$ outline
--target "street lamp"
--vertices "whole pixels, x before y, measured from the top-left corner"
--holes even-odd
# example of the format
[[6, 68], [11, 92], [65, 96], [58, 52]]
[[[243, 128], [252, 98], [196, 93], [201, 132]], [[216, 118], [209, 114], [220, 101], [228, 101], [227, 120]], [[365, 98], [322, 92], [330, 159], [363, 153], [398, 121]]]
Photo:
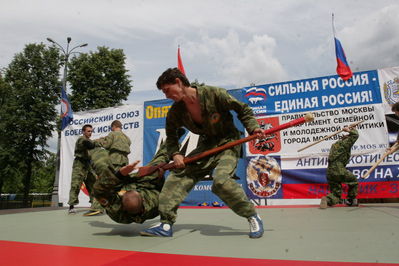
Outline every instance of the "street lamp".
[[61, 50], [64, 55], [65, 61], [63, 79], [63, 88], [66, 93], [66, 86], [67, 70], [69, 57], [72, 53], [72, 51], [78, 48], [87, 46], [88, 44], [86, 43], [78, 45], [69, 50], [69, 45], [71, 41], [71, 37], [67, 37], [67, 45], [65, 50], [60, 44], [59, 44], [50, 38], [47, 38], [48, 41], [58, 46], [59, 50]]
[[[75, 49], [83, 47], [85, 47], [89, 44], [86, 43], [82, 44], [76, 46], [69, 50], [69, 46], [71, 41], [71, 37], [67, 37], [67, 42], [66, 49], [65, 49], [58, 43], [52, 39], [47, 37], [47, 41], [57, 46], [59, 50], [63, 53], [65, 61], [64, 67], [62, 87], [66, 94], [66, 87], [67, 73], [68, 63], [69, 57]], [[59, 205], [58, 189], [59, 185], [59, 181], [60, 159], [60, 152], [61, 136], [61, 132], [59, 128], [57, 128], [58, 134], [57, 148], [56, 163], [56, 170], [54, 183], [53, 188], [52, 197], [52, 201], [51, 206], [55, 207]], [[62, 109], [60, 112], [62, 113]]]

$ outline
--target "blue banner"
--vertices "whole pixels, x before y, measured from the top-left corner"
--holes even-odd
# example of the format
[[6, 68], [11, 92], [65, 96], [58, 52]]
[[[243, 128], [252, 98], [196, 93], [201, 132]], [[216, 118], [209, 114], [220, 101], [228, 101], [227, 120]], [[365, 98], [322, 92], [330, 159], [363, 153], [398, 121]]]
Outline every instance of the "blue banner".
[[364, 72], [358, 72], [354, 74], [352, 78], [346, 81], [342, 80], [338, 75], [278, 83], [247, 87], [243, 88], [241, 92], [243, 96], [241, 100], [251, 106], [256, 115], [271, 115], [287, 113], [305, 112], [323, 109], [330, 109], [362, 105], [378, 104], [382, 102], [377, 71], [368, 71]]

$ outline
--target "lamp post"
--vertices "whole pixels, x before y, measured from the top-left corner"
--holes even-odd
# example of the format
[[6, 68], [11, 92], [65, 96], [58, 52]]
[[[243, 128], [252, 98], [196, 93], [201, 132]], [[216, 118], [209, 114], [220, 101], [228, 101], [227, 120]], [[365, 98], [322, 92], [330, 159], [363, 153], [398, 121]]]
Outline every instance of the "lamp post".
[[[66, 49], [65, 49], [58, 43], [52, 39], [47, 37], [47, 41], [57, 46], [59, 50], [63, 53], [64, 57], [64, 67], [63, 76], [62, 87], [66, 94], [66, 87], [67, 73], [69, 57], [75, 49], [87, 46], [88, 44], [87, 43], [81, 44], [76, 46], [69, 50], [69, 46], [71, 41], [71, 37], [67, 37], [67, 42]], [[60, 159], [61, 134], [61, 130], [57, 126], [58, 138], [57, 145], [56, 164], [56, 168], [55, 177], [52, 194], [51, 206], [55, 207], [59, 206], [59, 199], [58, 195], [59, 181]], [[62, 110], [60, 110], [60, 113], [62, 113]]]

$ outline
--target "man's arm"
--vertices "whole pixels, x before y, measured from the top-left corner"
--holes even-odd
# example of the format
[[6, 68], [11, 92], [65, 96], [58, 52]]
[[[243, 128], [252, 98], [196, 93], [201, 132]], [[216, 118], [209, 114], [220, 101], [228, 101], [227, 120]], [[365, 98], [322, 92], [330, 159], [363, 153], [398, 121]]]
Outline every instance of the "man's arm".
[[176, 105], [173, 105], [170, 109], [167, 116], [166, 120], [165, 129], [167, 138], [166, 138], [165, 142], [166, 152], [169, 157], [172, 158], [177, 154], [179, 154], [179, 138], [178, 129], [182, 127], [181, 117], [179, 113], [179, 111]]
[[225, 106], [229, 109], [234, 111], [237, 113], [237, 117], [241, 122], [244, 126], [249, 134], [260, 133], [262, 130], [256, 130], [260, 127], [255, 117], [251, 108], [246, 104], [238, 100], [232, 96], [224, 89], [218, 87], [216, 94], [220, 103]]
[[113, 142], [114, 136], [113, 132], [110, 132], [106, 137], [102, 138], [96, 140], [97, 143], [98, 141], [99, 146], [104, 148], [108, 150], [111, 148]]
[[343, 144], [345, 148], [350, 149], [357, 140], [359, 136], [358, 131], [354, 128], [349, 128], [345, 127], [344, 130], [345, 131], [349, 133], [348, 137], [342, 141], [344, 142]]

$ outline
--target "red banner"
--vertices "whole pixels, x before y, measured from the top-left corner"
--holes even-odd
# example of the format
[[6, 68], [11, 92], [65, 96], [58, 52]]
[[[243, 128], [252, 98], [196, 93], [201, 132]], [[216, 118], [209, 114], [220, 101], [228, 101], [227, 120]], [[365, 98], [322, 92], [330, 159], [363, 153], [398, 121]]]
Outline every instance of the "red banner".
[[[395, 198], [399, 196], [399, 181], [390, 181], [386, 182], [363, 182], [359, 183], [358, 192], [358, 198]], [[328, 184], [282, 184], [283, 192], [283, 199], [302, 198], [320, 198], [328, 193]], [[343, 185], [343, 191], [342, 198], [346, 198], [348, 187], [345, 185]]]

